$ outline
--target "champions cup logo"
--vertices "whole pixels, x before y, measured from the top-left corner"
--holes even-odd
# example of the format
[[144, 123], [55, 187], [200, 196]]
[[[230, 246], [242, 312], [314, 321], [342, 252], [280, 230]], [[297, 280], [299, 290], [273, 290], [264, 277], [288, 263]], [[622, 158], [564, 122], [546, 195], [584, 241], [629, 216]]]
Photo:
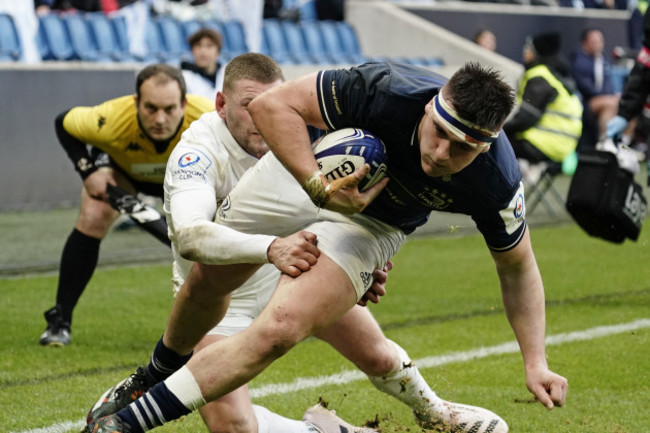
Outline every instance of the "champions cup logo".
[[514, 217], [518, 220], [523, 217], [524, 211], [524, 199], [523, 194], [519, 194], [517, 197], [515, 204], [514, 211]]
[[178, 165], [182, 168], [184, 168], [195, 164], [199, 162], [201, 158], [200, 159], [199, 155], [193, 152], [188, 152], [190, 153], [186, 153], [179, 158]]

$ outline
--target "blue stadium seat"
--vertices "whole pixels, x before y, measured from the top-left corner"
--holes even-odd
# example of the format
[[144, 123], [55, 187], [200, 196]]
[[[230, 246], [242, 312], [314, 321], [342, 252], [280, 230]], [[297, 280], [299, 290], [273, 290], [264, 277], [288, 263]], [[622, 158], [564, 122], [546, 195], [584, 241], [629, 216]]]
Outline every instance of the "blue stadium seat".
[[357, 63], [369, 61], [368, 57], [363, 55], [361, 51], [356, 32], [350, 25], [350, 24], [344, 21], [337, 21], [332, 23], [336, 30], [342, 45], [343, 52], [350, 56], [359, 59]]
[[262, 33], [263, 47], [263, 53], [264, 53], [270, 56], [277, 62], [281, 64], [297, 64], [296, 60], [291, 56], [290, 56], [286, 40], [282, 31], [282, 28], [279, 20], [275, 19], [265, 19], [263, 23]]
[[82, 15], [78, 14], [67, 14], [60, 17], [70, 38], [71, 43], [76, 59], [84, 61], [94, 62], [101, 61], [113, 61], [109, 56], [102, 56], [94, 46], [91, 41], [89, 29]]
[[300, 17], [300, 21], [306, 21], [317, 20], [318, 17], [315, 4], [315, 0], [302, 0], [299, 7]]
[[317, 21], [301, 21], [299, 24], [300, 29], [304, 37], [307, 50], [312, 57], [318, 59], [319, 63], [328, 64], [338, 64], [344, 62], [327, 51], [321, 35], [320, 27]]
[[245, 33], [241, 22], [236, 20], [231, 20], [229, 21], [223, 22], [223, 28], [224, 44], [228, 49], [231, 58], [241, 54], [247, 53], [249, 51], [247, 45]]
[[297, 9], [299, 13], [300, 20], [306, 20], [308, 21], [317, 20], [318, 18], [317, 12], [315, 4], [315, 0], [284, 0], [282, 3], [282, 10], [292, 10]]
[[42, 37], [43, 46], [47, 48], [43, 50], [42, 59], [47, 60], [64, 61], [73, 59], [75, 55], [68, 33], [66, 31], [62, 21], [56, 13], [39, 16], [39, 31]]
[[49, 48], [43, 36], [42, 30], [39, 24], [39, 28], [36, 35], [36, 47], [41, 59], [44, 60], [46, 56], [47, 56], [49, 52]]
[[128, 48], [125, 50], [119, 43], [115, 28], [107, 17], [103, 12], [87, 13], [85, 17], [88, 26], [91, 39], [101, 57], [109, 57], [115, 61], [120, 62], [134, 62], [137, 60], [129, 53]]
[[193, 34], [200, 29], [204, 27], [200, 20], [194, 19], [191, 20], [185, 20], [180, 22], [180, 23], [185, 41]]
[[303, 33], [298, 25], [291, 21], [284, 20], [280, 23], [286, 40], [289, 53], [298, 64], [314, 64], [325, 63], [325, 61], [311, 56], [308, 51], [305, 39]]
[[163, 16], [158, 17], [155, 21], [160, 33], [162, 42], [165, 48], [169, 60], [175, 60], [179, 62], [191, 58], [189, 46], [184, 36], [182, 27], [179, 21], [170, 16]]
[[21, 59], [22, 52], [21, 47], [20, 39], [17, 32], [13, 18], [7, 14], [0, 14], [0, 61], [17, 61]]
[[337, 59], [339, 63], [359, 64], [365, 62], [365, 57], [360, 52], [353, 50], [347, 50], [339, 34], [337, 21], [328, 21], [324, 20], [318, 22], [318, 24], [323, 42], [328, 53], [332, 56]]
[[146, 56], [149, 61], [164, 62], [173, 61], [166, 51], [159, 28], [154, 20], [150, 19], [147, 22], [145, 32], [145, 42], [148, 54]]

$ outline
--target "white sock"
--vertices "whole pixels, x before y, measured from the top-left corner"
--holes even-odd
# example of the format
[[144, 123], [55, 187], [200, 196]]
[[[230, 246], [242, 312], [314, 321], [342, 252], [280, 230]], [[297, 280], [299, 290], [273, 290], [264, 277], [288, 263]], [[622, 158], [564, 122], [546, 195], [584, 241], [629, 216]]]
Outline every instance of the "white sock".
[[318, 430], [302, 421], [286, 418], [267, 409], [261, 406], [253, 405], [253, 410], [257, 419], [258, 425], [258, 433], [318, 433]]
[[195, 410], [206, 404], [206, 402], [202, 395], [198, 384], [187, 366], [183, 366], [183, 367], [166, 379], [165, 384], [170, 391], [190, 410]]
[[367, 376], [376, 388], [385, 393], [394, 397], [408, 406], [417, 414], [425, 415], [433, 415], [438, 418], [446, 419], [448, 416], [448, 410], [444, 404], [444, 400], [440, 399], [437, 395], [428, 385], [404, 349], [394, 342], [389, 339], [400, 359], [400, 366], [398, 370], [385, 376]]

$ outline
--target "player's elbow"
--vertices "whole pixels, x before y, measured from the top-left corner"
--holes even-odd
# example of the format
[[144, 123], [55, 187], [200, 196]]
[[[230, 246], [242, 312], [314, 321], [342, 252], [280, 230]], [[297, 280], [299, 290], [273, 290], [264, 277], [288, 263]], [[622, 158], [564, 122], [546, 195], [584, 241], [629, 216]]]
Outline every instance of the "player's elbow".
[[184, 259], [197, 262], [203, 262], [203, 252], [205, 248], [204, 241], [206, 237], [205, 230], [201, 227], [188, 227], [179, 229], [176, 231], [175, 238], [179, 254]]

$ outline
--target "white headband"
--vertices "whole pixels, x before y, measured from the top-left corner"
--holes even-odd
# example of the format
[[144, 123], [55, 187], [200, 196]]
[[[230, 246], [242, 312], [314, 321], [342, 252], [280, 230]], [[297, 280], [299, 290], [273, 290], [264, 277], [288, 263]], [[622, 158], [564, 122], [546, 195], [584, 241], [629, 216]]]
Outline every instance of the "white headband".
[[459, 116], [457, 112], [450, 107], [439, 92], [434, 98], [433, 107], [436, 114], [441, 123], [445, 126], [456, 136], [470, 145], [475, 148], [479, 147], [481, 148], [486, 147], [493, 143], [499, 137], [499, 131], [495, 132], [487, 130], [472, 122], [466, 120]]

